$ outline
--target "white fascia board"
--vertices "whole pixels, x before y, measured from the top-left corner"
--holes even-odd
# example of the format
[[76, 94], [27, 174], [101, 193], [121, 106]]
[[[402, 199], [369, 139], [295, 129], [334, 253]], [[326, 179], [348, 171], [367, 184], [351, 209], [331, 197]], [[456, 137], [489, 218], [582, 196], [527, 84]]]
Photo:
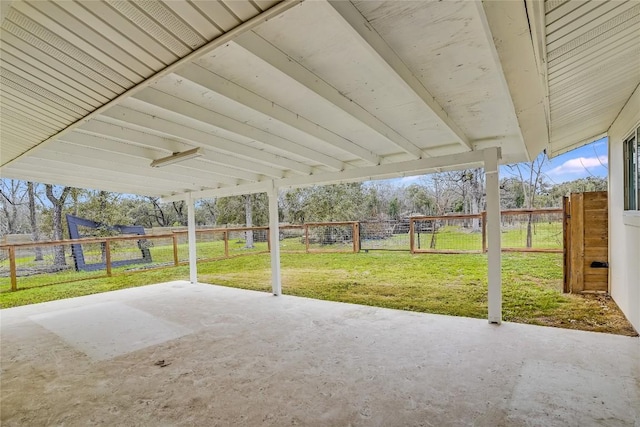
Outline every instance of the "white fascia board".
[[468, 138], [428, 90], [380, 35], [375, 30], [355, 6], [349, 1], [338, 1], [332, 0], [326, 2], [335, 15], [341, 18], [364, 47], [386, 68], [390, 75], [407, 89], [417, 95], [434, 114], [443, 126], [451, 132], [459, 143], [463, 145], [466, 149], [473, 150], [473, 147]]
[[391, 163], [374, 166], [349, 169], [338, 173], [328, 173], [297, 177], [288, 178], [276, 181], [276, 185], [280, 188], [290, 188], [321, 184], [323, 185], [379, 179], [420, 175], [437, 171], [438, 168], [467, 165], [475, 163], [484, 162], [483, 151], [473, 151], [450, 155], [426, 158], [395, 163]]
[[[456, 154], [379, 165], [348, 169], [340, 172], [323, 173], [306, 176], [301, 176], [245, 185], [193, 192], [191, 197], [198, 198], [209, 198], [258, 193], [268, 191], [270, 185], [279, 188], [293, 188], [317, 185], [325, 185], [334, 184], [419, 175], [464, 167], [470, 165], [481, 165], [485, 158], [485, 151], [489, 150], [493, 151], [497, 149], [493, 147], [484, 150], [467, 152]], [[170, 202], [184, 199], [184, 193], [163, 197], [164, 201]]]
[[[214, 198], [234, 196], [267, 192], [268, 190], [273, 188], [274, 184], [273, 181], [266, 181], [262, 182], [243, 185], [222, 187], [215, 189], [191, 192], [191, 196], [195, 199], [199, 199]], [[187, 196], [187, 193], [181, 193], [161, 197], [161, 201], [164, 203], [185, 200]]]

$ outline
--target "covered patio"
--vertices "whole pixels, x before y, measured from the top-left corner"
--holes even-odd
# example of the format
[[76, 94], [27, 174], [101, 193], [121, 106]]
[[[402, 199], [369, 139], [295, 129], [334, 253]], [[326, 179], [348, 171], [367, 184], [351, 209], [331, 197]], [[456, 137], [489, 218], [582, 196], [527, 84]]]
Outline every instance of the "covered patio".
[[414, 313], [286, 296], [274, 298], [269, 294], [187, 282], [173, 282], [5, 310], [2, 314], [2, 425], [178, 425], [431, 426], [473, 425], [478, 426], [635, 426], [640, 420], [640, 394], [638, 389], [640, 341], [636, 338], [506, 323], [491, 327], [483, 320]]
[[[190, 281], [163, 284], [2, 311], [2, 425], [91, 424], [174, 425], [637, 425], [639, 421], [640, 342], [633, 338], [511, 324], [502, 324], [499, 164], [533, 160], [544, 148], [553, 155], [612, 133], [620, 142], [640, 121], [639, 5], [635, 2], [527, 1], [237, 1], [66, 2], [17, 0], [2, 2], [1, 177], [183, 200], [189, 208]], [[194, 203], [197, 199], [264, 192], [269, 195], [271, 241], [278, 242], [278, 191], [284, 188], [414, 175], [471, 167], [485, 167], [488, 235], [488, 321], [402, 312], [281, 296], [279, 244], [271, 245], [272, 295], [199, 284], [196, 265]], [[639, 310], [637, 277], [624, 273], [612, 293], [636, 328]], [[612, 269], [637, 268], [638, 240], [629, 240], [627, 253], [612, 258]]]

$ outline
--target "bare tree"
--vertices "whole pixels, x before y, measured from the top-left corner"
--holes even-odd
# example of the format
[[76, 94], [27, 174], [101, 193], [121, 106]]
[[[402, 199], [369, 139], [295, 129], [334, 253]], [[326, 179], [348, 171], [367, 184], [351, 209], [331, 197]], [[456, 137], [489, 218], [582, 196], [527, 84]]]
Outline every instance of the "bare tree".
[[[64, 187], [58, 197], [55, 197], [53, 185], [46, 183], [45, 188], [46, 196], [53, 206], [52, 216], [53, 222], [53, 240], [61, 240], [63, 237], [62, 213], [66, 199], [72, 189], [71, 187]], [[66, 266], [65, 253], [65, 246], [55, 246], [54, 263], [57, 266]]]
[[180, 201], [176, 202], [172, 202], [172, 204], [174, 211], [175, 211], [178, 223], [183, 226], [187, 226], [188, 225], [188, 221], [186, 209], [185, 210], [186, 205], [184, 201]]
[[[543, 167], [546, 163], [547, 158], [546, 153], [542, 153], [530, 163], [521, 163], [507, 166], [512, 170], [517, 172], [522, 188], [524, 196], [524, 207], [531, 210], [535, 205], [535, 199], [543, 182], [543, 175], [542, 171]], [[532, 247], [532, 214], [528, 214], [526, 244], [527, 249]]]
[[[442, 174], [434, 174], [431, 178], [432, 187], [435, 203], [436, 215], [443, 215], [447, 209], [451, 206], [451, 201], [454, 194], [448, 182], [446, 175]], [[436, 243], [437, 221], [433, 221], [432, 232], [430, 247], [431, 249], [435, 249]]]
[[[29, 207], [29, 217], [31, 228], [32, 238], [34, 242], [40, 242], [40, 236], [39, 229], [37, 223], [36, 200], [36, 195], [35, 186], [33, 182], [27, 182], [28, 203]], [[35, 261], [42, 261], [43, 259], [42, 249], [40, 246], [36, 246], [35, 251]]]
[[204, 213], [204, 220], [206, 224], [215, 225], [217, 224], [218, 214], [217, 203], [217, 199], [216, 198], [212, 199], [204, 199], [200, 201], [200, 205]]
[[[457, 202], [458, 208], [462, 213], [475, 214], [479, 214], [483, 208], [484, 190], [484, 173], [482, 168], [476, 169], [467, 169], [458, 171], [450, 172], [443, 174], [447, 181], [447, 186], [457, 193], [460, 198]], [[471, 222], [474, 231], [480, 231], [480, 222], [478, 218], [473, 218]]]
[[152, 204], [153, 208], [153, 216], [155, 220], [160, 227], [166, 227], [171, 225], [170, 221], [168, 217], [165, 213], [159, 201], [159, 198], [155, 197], [147, 197], [148, 201]]
[[14, 234], [19, 233], [23, 229], [22, 222], [24, 210], [25, 198], [27, 195], [23, 181], [17, 180], [3, 180], [0, 189], [0, 209], [3, 215], [4, 223], [3, 232], [7, 234]]

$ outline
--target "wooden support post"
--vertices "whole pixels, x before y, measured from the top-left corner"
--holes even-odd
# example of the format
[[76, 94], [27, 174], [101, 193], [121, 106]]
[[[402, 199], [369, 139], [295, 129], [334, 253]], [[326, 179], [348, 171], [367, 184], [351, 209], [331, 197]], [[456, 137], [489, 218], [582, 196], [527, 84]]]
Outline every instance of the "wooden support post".
[[570, 281], [570, 293], [578, 293], [584, 291], [584, 218], [584, 196], [582, 192], [578, 194], [571, 194], [570, 207], [570, 213], [571, 219], [570, 224], [570, 233], [571, 239], [569, 251], [570, 257], [570, 263], [571, 269], [569, 273]]
[[482, 252], [485, 253], [487, 252], [487, 235], [486, 237], [487, 230], [486, 223], [487, 219], [487, 215], [486, 211], [483, 211], [482, 214]]
[[229, 258], [229, 233], [226, 229], [224, 232], [224, 245], [225, 257], [228, 258]]
[[310, 247], [309, 238], [309, 225], [307, 224], [304, 225], [304, 229], [305, 243], [306, 253], [309, 253], [310, 251], [309, 245]]
[[563, 293], [570, 293], [570, 267], [569, 250], [571, 242], [570, 223], [571, 216], [570, 213], [570, 204], [568, 196], [564, 196], [563, 199]]
[[414, 254], [415, 252], [415, 245], [414, 230], [415, 226], [413, 218], [410, 218], [409, 235], [410, 233], [410, 253]]
[[178, 246], [178, 238], [177, 234], [173, 233], [172, 238], [173, 248], [173, 252], [174, 266], [178, 266], [179, 265]]
[[355, 222], [352, 227], [353, 248], [353, 252], [355, 253], [359, 252], [359, 223]]
[[267, 238], [268, 250], [270, 253], [271, 249], [271, 237], [270, 228], [268, 228], [267, 231]]
[[106, 238], [105, 243], [105, 255], [106, 273], [108, 277], [112, 277], [112, 268], [111, 255], [110, 240]]
[[11, 291], [16, 291], [17, 289], [17, 274], [15, 254], [15, 247], [10, 247], [8, 248], [9, 252], [10, 272], [11, 284]]

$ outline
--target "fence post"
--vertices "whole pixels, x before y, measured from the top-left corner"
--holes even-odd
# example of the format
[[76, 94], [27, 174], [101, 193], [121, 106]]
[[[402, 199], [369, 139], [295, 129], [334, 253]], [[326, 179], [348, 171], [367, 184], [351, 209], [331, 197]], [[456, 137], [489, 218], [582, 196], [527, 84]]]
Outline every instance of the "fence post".
[[179, 265], [178, 248], [178, 239], [177, 234], [173, 231], [172, 240], [173, 246], [173, 250], [174, 266], [178, 266]]
[[11, 291], [16, 291], [17, 289], [17, 273], [16, 269], [15, 250], [15, 246], [14, 248], [13, 246], [8, 248], [9, 252], [10, 269], [11, 285]]
[[109, 239], [105, 239], [105, 255], [106, 273], [108, 277], [112, 277], [111, 253], [110, 245], [110, 241]]
[[359, 251], [358, 243], [359, 241], [359, 224], [355, 221], [352, 225], [352, 230], [353, 248], [353, 252], [356, 253]]
[[487, 244], [486, 227], [487, 215], [486, 211], [483, 211], [482, 214], [482, 252], [485, 253], [487, 252]]
[[229, 240], [228, 242], [229, 233], [226, 229], [223, 233], [224, 237], [224, 244], [225, 258], [228, 258], [229, 256]]
[[271, 249], [271, 237], [270, 228], [267, 228], [267, 238], [268, 250], [270, 253]]
[[309, 253], [309, 233], [308, 226], [306, 223], [304, 226], [305, 243], [306, 249], [306, 253]]
[[409, 235], [410, 233], [410, 253], [413, 254], [415, 253], [415, 249], [414, 232], [414, 227], [415, 227], [413, 218], [410, 218]]
[[568, 196], [564, 196], [563, 199], [563, 293], [570, 293], [570, 270], [571, 272], [570, 264], [569, 251], [571, 239], [570, 229], [570, 204]]

